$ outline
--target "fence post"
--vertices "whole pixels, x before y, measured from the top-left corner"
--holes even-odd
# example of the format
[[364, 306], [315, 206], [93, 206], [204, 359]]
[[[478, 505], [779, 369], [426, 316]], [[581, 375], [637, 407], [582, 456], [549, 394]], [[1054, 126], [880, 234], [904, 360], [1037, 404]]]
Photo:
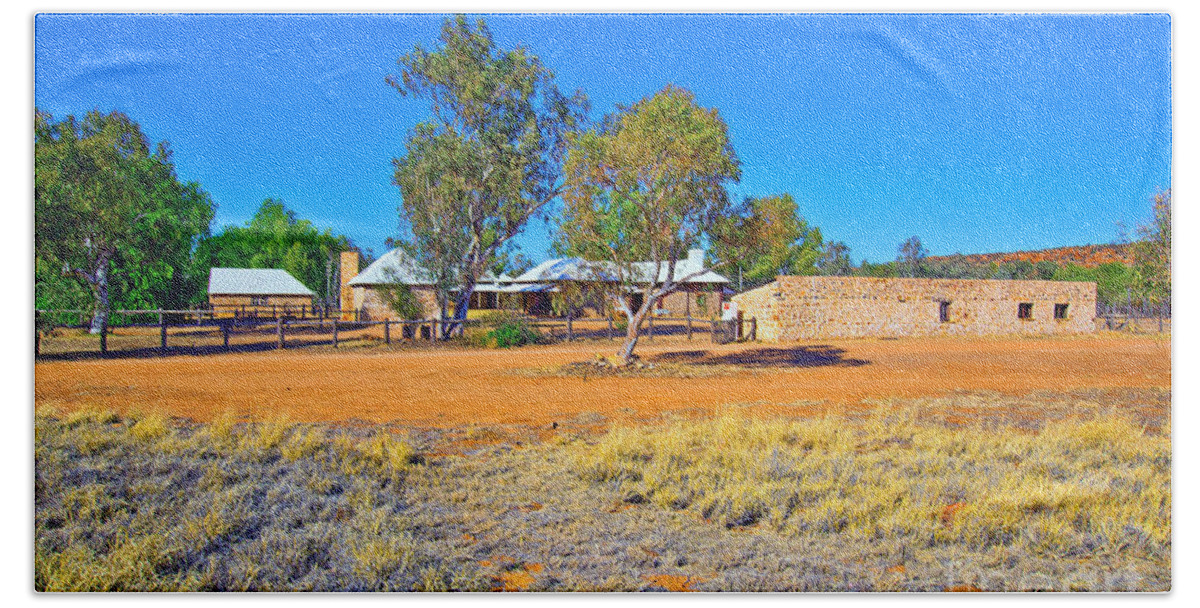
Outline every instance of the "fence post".
[[108, 330], [107, 317], [106, 315], [101, 324], [100, 331], [100, 347], [102, 355], [107, 354], [108, 350], [107, 345], [107, 336]]
[[436, 341], [436, 337], [437, 323], [436, 319], [430, 319], [430, 329], [429, 334], [430, 342], [433, 343]]
[[568, 311], [566, 317], [567, 337], [567, 341], [569, 342], [573, 341], [573, 335], [572, 316], [570, 311]]
[[689, 312], [686, 317], [686, 324], [687, 340], [692, 340], [692, 319]]
[[223, 320], [220, 325], [222, 330], [223, 344], [224, 348], [228, 350], [230, 348], [229, 339], [229, 328], [230, 324], [228, 320]]
[[650, 315], [648, 322], [648, 333], [647, 335], [648, 341], [652, 341], [654, 334], [654, 314], [651, 310]]
[[284, 330], [284, 321], [282, 317], [276, 317], [277, 333], [277, 349], [283, 349], [285, 344]]
[[163, 313], [160, 311], [158, 314], [158, 318], [160, 333], [160, 348], [161, 354], [165, 354], [167, 350], [167, 328], [165, 322]]
[[336, 349], [338, 346], [338, 323], [339, 319], [336, 317], [332, 317], [332, 346]]
[[390, 345], [390, 320], [384, 320], [384, 336], [386, 345]]
[[757, 321], [756, 317], [752, 317], [750, 321], [751, 327], [748, 340], [753, 341], [757, 341]]

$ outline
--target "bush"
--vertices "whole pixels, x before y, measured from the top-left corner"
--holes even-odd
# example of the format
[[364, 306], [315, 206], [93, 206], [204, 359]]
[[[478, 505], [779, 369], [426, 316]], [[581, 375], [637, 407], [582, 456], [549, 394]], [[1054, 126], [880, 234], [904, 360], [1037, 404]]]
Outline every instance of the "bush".
[[507, 311], [495, 311], [481, 316], [482, 328], [467, 332], [467, 338], [474, 344], [489, 348], [508, 348], [539, 343], [543, 338], [542, 334], [530, 326], [527, 320], [523, 317]]

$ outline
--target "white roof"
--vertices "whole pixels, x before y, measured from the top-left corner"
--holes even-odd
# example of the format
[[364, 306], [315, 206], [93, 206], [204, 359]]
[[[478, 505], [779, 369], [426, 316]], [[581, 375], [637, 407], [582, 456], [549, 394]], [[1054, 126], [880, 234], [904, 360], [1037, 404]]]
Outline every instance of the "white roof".
[[214, 268], [210, 269], [208, 293], [223, 295], [280, 295], [315, 296], [316, 294], [285, 270], [275, 269]]
[[[433, 274], [421, 266], [400, 248], [396, 248], [383, 255], [347, 283], [352, 286], [366, 286], [391, 284], [397, 282], [408, 285], [432, 285], [434, 281]], [[490, 284], [511, 282], [513, 278], [506, 275], [496, 277], [490, 272], [486, 272], [478, 279], [477, 287]]]
[[[514, 279], [515, 283], [529, 283], [563, 281], [593, 281], [614, 282], [618, 281], [618, 266], [611, 262], [594, 262], [572, 257], [547, 260]], [[688, 257], [676, 261], [673, 276], [675, 282], [698, 272], [699, 274], [688, 279], [686, 283], [729, 283], [728, 279], [710, 270], [706, 270], [703, 265], [703, 250], [693, 249], [688, 251]], [[647, 281], [654, 275], [656, 283], [661, 283], [667, 275], [669, 264], [665, 262], [660, 263], [656, 273], [654, 262], [633, 262], [631, 270], [636, 281]]]

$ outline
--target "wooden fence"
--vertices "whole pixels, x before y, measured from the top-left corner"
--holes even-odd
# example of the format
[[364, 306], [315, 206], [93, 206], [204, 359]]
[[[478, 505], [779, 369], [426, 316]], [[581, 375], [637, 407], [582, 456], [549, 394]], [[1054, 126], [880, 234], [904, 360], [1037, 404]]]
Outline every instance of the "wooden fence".
[[[263, 339], [252, 344], [257, 347], [288, 348], [290, 333], [298, 345], [328, 344], [337, 349], [346, 333], [381, 328], [385, 345], [391, 345], [394, 340], [436, 342], [442, 334], [463, 335], [465, 327], [490, 324], [477, 318], [462, 321], [431, 319], [369, 321], [358, 311], [327, 310], [313, 317], [285, 315], [282, 307], [273, 318], [250, 315], [224, 315], [209, 309], [185, 310], [114, 310], [111, 315], [122, 317], [125, 323], [106, 325], [99, 334], [100, 355], [109, 355], [109, 338], [115, 328], [157, 328], [157, 344], [145, 345], [145, 333], [135, 350], [140, 352], [153, 351], [163, 356], [171, 352], [171, 329], [185, 328], [194, 348], [205, 350], [232, 350], [231, 336], [254, 335]], [[692, 341], [694, 334], [708, 332], [714, 342], [721, 343], [745, 339], [756, 340], [756, 320], [719, 321], [687, 317], [649, 317], [642, 328], [643, 339], [653, 341], [656, 336], [681, 335]], [[560, 318], [525, 317], [521, 320], [530, 326], [543, 330], [553, 340], [603, 339], [614, 340], [624, 338], [624, 330], [614, 325], [612, 317], [579, 319], [568, 316]], [[38, 321], [35, 325], [35, 356], [42, 356], [42, 331], [57, 327], [90, 328], [86, 310], [36, 310]], [[78, 324], [61, 322], [66, 319], [78, 320]]]

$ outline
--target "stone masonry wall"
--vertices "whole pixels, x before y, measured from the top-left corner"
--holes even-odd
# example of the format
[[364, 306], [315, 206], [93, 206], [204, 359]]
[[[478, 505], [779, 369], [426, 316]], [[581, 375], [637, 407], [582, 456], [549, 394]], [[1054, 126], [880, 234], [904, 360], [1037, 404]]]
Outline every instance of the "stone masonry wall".
[[[782, 342], [804, 339], [844, 337], [883, 337], [944, 335], [1092, 333], [1097, 289], [1095, 283], [1041, 281], [977, 280], [779, 276], [775, 282], [733, 297], [744, 317], [757, 317], [759, 339]], [[1032, 304], [1030, 319], [1017, 318], [1020, 303]], [[1056, 304], [1067, 304], [1066, 319], [1054, 319]], [[940, 321], [941, 302], [949, 302], [948, 320]]]
[[[355, 286], [353, 290], [353, 300], [355, 309], [363, 310], [367, 319], [374, 321], [393, 320], [400, 320], [394, 311], [384, 300], [376, 288], [368, 286]], [[431, 287], [421, 286], [410, 286], [411, 291], [421, 305], [425, 312], [422, 318], [427, 319], [437, 317], [439, 309], [434, 291]]]

